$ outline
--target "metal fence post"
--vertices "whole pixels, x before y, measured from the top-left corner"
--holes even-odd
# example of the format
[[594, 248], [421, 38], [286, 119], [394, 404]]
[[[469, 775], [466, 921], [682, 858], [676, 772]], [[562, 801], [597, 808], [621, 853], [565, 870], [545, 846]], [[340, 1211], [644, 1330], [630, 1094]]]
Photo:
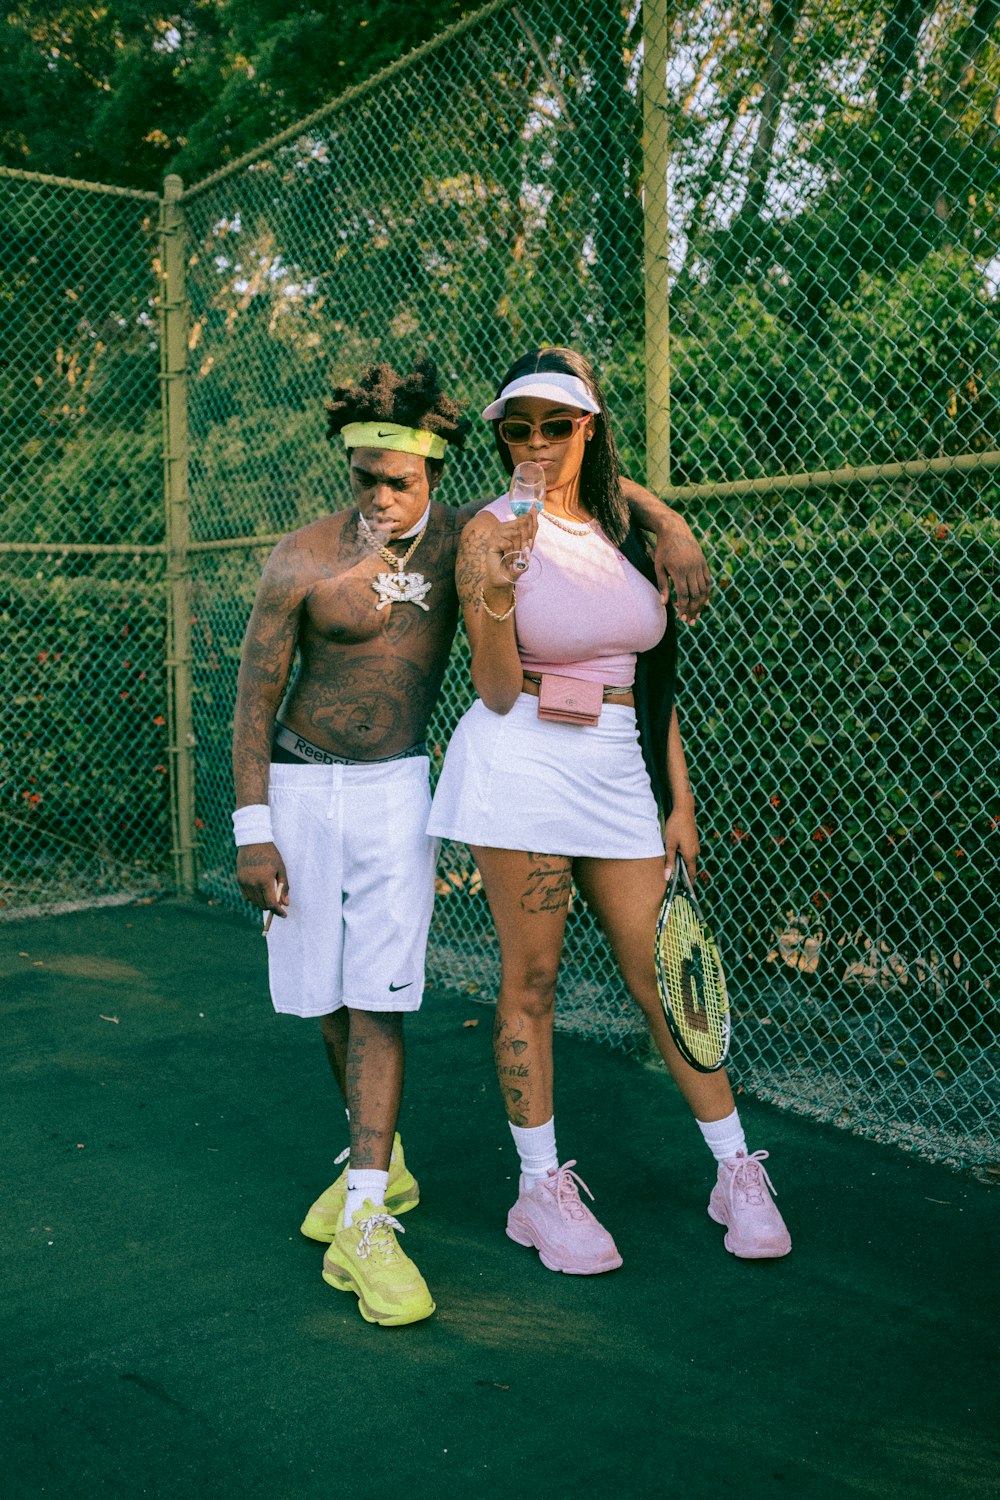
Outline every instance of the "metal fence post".
[[171, 815], [176, 885], [179, 893], [190, 896], [196, 890], [191, 622], [192, 596], [189, 543], [188, 424], [187, 389], [188, 313], [185, 285], [185, 223], [181, 201], [184, 184], [177, 174], [165, 177], [160, 214], [160, 269], [161, 377], [165, 505], [166, 509], [167, 665], [171, 782]]
[[643, 35], [644, 51], [642, 73], [645, 326], [646, 474], [649, 487], [662, 496], [670, 487], [670, 381], [668, 259], [669, 241], [667, 176], [669, 156], [669, 121], [666, 87], [666, 72], [670, 26], [670, 0], [643, 0]]

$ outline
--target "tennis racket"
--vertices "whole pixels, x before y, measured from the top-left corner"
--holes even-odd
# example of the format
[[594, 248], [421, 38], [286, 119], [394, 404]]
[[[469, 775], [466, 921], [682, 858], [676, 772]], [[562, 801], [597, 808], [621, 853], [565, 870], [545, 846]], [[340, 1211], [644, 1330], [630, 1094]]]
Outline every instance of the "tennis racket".
[[730, 1013], [726, 985], [716, 945], [699, 907], [685, 862], [680, 854], [676, 854], [672, 877], [660, 910], [656, 934], [655, 958], [659, 994], [670, 1033], [684, 1059], [697, 1070], [706, 1073], [719, 1070], [728, 1055], [730, 1036]]

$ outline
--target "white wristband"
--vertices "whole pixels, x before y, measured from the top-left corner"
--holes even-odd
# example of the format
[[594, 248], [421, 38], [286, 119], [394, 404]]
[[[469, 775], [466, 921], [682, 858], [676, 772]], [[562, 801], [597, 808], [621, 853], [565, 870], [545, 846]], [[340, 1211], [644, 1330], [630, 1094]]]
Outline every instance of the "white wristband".
[[232, 817], [236, 847], [252, 844], [273, 842], [273, 834], [269, 804], [252, 804], [240, 808], [233, 812]]

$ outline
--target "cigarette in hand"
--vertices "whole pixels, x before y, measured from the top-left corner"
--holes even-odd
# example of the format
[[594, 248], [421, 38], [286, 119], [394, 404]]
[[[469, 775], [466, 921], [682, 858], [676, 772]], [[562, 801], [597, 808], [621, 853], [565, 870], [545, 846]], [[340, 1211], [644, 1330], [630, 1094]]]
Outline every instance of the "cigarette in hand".
[[[262, 935], [266, 936], [270, 928], [275, 913], [273, 909], [268, 911], [263, 924]], [[280, 904], [285, 888], [284, 882], [279, 881], [277, 889], [277, 900]]]

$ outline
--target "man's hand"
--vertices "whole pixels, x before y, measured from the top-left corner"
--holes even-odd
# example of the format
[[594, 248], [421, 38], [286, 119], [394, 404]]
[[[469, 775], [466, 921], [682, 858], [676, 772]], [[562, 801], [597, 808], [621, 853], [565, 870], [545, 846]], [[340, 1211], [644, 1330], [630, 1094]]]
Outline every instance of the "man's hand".
[[621, 481], [622, 494], [628, 505], [633, 521], [656, 537], [654, 560], [657, 580], [663, 602], [668, 603], [672, 584], [675, 592], [678, 616], [685, 624], [694, 624], [709, 601], [712, 584], [703, 552], [688, 524], [681, 515], [659, 500], [651, 491], [624, 476]]
[[712, 584], [703, 551], [685, 523], [681, 522], [682, 529], [673, 526], [661, 528], [657, 533], [654, 559], [657, 581], [664, 603], [669, 602], [671, 582], [675, 593], [678, 617], [686, 624], [694, 624], [709, 602]]
[[242, 845], [237, 852], [237, 878], [244, 898], [263, 911], [270, 911], [283, 919], [287, 914], [284, 908], [289, 905], [289, 890], [287, 873], [280, 853], [273, 843]]

